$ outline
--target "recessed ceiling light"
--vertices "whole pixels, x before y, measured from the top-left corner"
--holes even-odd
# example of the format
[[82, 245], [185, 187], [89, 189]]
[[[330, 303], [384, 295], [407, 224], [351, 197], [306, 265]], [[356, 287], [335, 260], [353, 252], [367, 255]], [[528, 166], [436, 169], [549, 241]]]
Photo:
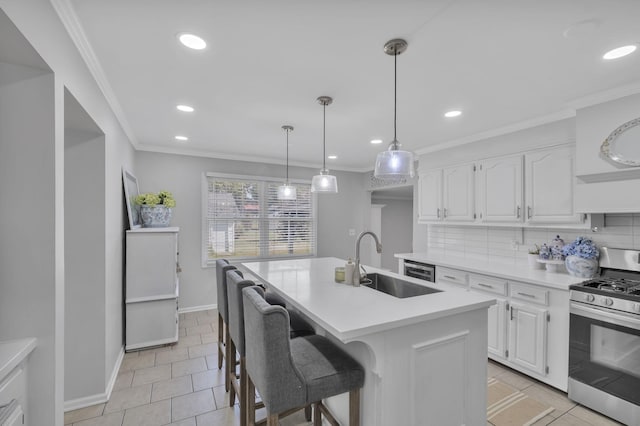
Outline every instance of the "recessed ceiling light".
[[188, 137], [179, 135], [174, 137], [176, 138], [175, 139], [179, 141], [187, 141], [188, 139]]
[[205, 41], [200, 37], [193, 34], [185, 33], [181, 33], [177, 35], [180, 42], [185, 46], [195, 50], [200, 50], [205, 49], [207, 45]]
[[337, 156], [335, 155], [330, 155], [326, 158], [331, 159], [337, 159]]
[[463, 113], [462, 112], [458, 110], [452, 110], [445, 113], [444, 116], [448, 118], [451, 118], [459, 116]]
[[380, 139], [373, 139], [375, 140], [371, 140], [370, 143], [373, 144], [381, 144], [383, 141]]
[[613, 49], [607, 52], [603, 55], [603, 59], [608, 60], [616, 59], [623, 57], [632, 53], [637, 49], [637, 45], [628, 45]]
[[194, 108], [190, 106], [186, 105], [177, 105], [177, 109], [184, 112], [193, 112], [194, 110]]

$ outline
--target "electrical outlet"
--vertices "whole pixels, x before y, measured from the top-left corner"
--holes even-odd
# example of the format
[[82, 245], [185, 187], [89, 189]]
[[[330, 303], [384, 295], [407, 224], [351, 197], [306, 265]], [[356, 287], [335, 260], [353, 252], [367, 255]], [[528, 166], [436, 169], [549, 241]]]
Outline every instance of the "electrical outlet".
[[519, 247], [520, 244], [516, 240], [512, 240], [511, 245], [511, 249], [515, 251], [518, 251]]
[[348, 231], [348, 235], [351, 236], [355, 236], [356, 232], [355, 233], [355, 229], [351, 228]]

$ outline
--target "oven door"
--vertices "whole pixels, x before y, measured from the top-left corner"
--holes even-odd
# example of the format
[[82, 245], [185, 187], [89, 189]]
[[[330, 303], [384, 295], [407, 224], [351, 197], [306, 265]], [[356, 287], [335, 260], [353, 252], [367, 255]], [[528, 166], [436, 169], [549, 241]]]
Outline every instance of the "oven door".
[[570, 315], [569, 378], [640, 407], [640, 316], [600, 307], [595, 307], [571, 301]]

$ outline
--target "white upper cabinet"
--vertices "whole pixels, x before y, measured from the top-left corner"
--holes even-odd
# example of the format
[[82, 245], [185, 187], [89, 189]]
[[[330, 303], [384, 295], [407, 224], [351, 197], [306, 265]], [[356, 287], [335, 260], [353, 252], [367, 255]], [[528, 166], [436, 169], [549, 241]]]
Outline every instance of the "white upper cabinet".
[[419, 191], [419, 203], [418, 222], [424, 222], [437, 221], [442, 219], [442, 169], [437, 169], [420, 174], [418, 183]]
[[523, 214], [523, 161], [521, 155], [484, 160], [479, 163], [477, 174], [478, 204], [478, 219], [482, 222], [500, 222], [505, 223], [522, 222]]
[[572, 147], [562, 147], [533, 152], [525, 154], [525, 174], [526, 220], [530, 224], [565, 223], [576, 224], [582, 222], [582, 215], [576, 213], [574, 208], [575, 152]]
[[474, 182], [475, 168], [474, 164], [467, 164], [459, 166], [450, 167], [443, 169], [443, 217], [445, 221], [456, 222], [472, 222], [475, 218], [475, 187]]

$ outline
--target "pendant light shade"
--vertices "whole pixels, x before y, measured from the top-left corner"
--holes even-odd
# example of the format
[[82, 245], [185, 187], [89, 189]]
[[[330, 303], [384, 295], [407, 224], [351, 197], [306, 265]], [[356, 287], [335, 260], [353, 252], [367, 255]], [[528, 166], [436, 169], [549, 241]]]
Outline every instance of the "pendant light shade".
[[321, 96], [316, 99], [323, 107], [323, 167], [320, 171], [320, 174], [312, 177], [311, 192], [326, 193], [338, 193], [337, 180], [335, 176], [331, 175], [326, 167], [326, 142], [325, 138], [326, 128], [326, 106], [332, 103], [333, 99], [327, 96]]
[[288, 177], [288, 165], [289, 137], [289, 132], [294, 130], [293, 126], [287, 125], [283, 125], [282, 128], [286, 133], [286, 177], [284, 185], [278, 186], [277, 199], [282, 200], [297, 200], [297, 191], [295, 186], [290, 185]]
[[412, 152], [401, 150], [401, 145], [398, 141], [396, 136], [397, 122], [397, 56], [406, 50], [408, 45], [406, 41], [401, 39], [393, 39], [386, 43], [384, 47], [385, 54], [394, 55], [394, 139], [389, 145], [388, 150], [379, 153], [376, 159], [374, 171], [374, 176], [377, 178], [395, 179], [400, 178], [411, 178], [415, 175], [414, 164], [414, 158]]

